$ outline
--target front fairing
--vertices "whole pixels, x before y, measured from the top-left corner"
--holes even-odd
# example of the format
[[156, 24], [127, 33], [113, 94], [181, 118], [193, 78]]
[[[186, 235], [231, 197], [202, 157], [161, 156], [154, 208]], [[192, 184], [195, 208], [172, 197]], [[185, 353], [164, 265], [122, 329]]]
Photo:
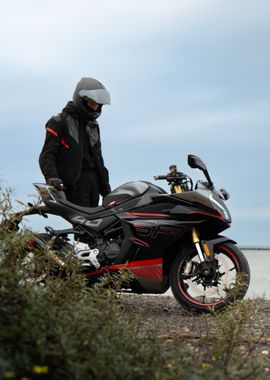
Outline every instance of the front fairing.
[[202, 207], [213, 208], [213, 206], [209, 198], [209, 196], [211, 193], [211, 191], [207, 189], [199, 189], [201, 190], [197, 190], [186, 192], [174, 194], [170, 195], [174, 198], [176, 198], [181, 202], [183, 202], [201, 206]]
[[231, 217], [229, 211], [224, 202], [219, 194], [219, 192], [214, 189], [212, 190], [205, 188], [192, 191], [178, 194], [173, 194], [172, 197], [177, 198], [179, 201], [181, 203], [191, 210], [187, 211], [188, 214], [203, 214], [215, 217], [225, 221], [227, 223], [231, 223]]
[[209, 196], [209, 198], [214, 207], [215, 208], [216, 208], [228, 223], [231, 223], [231, 216], [229, 211], [222, 198], [222, 195], [219, 194], [219, 191], [213, 191]]

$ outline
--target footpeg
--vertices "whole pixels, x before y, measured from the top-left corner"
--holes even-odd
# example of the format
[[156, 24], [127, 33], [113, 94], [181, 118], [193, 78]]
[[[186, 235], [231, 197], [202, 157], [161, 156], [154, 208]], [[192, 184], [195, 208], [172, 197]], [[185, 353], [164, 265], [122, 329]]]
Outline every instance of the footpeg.
[[95, 248], [96, 249], [89, 249], [89, 246], [86, 244], [82, 244], [80, 243], [74, 248], [77, 259], [83, 262], [82, 265], [85, 266], [92, 264], [96, 269], [100, 268], [101, 265], [100, 264], [98, 261], [97, 257], [99, 254], [99, 249]]
[[92, 249], [94, 250], [90, 250], [89, 258], [90, 262], [96, 267], [97, 270], [100, 266], [100, 263], [98, 262], [97, 257], [99, 253], [99, 250], [97, 249]]

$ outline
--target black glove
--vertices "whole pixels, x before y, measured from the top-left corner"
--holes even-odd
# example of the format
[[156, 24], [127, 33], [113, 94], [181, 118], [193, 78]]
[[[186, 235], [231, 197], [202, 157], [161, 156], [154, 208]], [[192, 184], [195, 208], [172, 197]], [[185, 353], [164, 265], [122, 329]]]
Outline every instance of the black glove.
[[111, 191], [111, 189], [110, 185], [105, 185], [107, 186], [102, 186], [100, 190], [100, 194], [102, 197], [106, 197]]
[[109, 195], [111, 191], [107, 190], [104, 191], [100, 193], [103, 198], [104, 198], [108, 195]]
[[60, 190], [64, 190], [65, 188], [63, 183], [61, 179], [59, 178], [48, 178], [47, 181], [47, 183], [55, 188], [55, 189]]

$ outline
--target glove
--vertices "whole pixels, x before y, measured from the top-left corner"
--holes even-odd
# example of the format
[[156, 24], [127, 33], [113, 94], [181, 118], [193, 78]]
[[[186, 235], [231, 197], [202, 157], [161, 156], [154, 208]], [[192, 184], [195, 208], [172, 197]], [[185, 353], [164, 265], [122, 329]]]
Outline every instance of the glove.
[[100, 189], [100, 194], [102, 197], [106, 197], [111, 191], [111, 188], [109, 184], [108, 183], [106, 184], [101, 184]]
[[47, 183], [55, 188], [55, 189], [60, 190], [64, 190], [65, 188], [63, 183], [61, 179], [59, 178], [48, 178], [47, 181]]
[[100, 192], [100, 193], [103, 198], [107, 196], [109, 193], [110, 195], [111, 189], [109, 188], [105, 188], [107, 189], [102, 189], [104, 190]]

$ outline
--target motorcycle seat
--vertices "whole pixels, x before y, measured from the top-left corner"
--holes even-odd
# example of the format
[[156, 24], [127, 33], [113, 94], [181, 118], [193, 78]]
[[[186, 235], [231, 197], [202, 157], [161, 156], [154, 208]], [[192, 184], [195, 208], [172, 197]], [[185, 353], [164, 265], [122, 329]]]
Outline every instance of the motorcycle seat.
[[105, 210], [105, 207], [101, 206], [93, 207], [86, 207], [75, 204], [67, 200], [61, 200], [60, 203], [64, 205], [69, 207], [78, 211], [80, 211], [87, 214], [94, 214]]

